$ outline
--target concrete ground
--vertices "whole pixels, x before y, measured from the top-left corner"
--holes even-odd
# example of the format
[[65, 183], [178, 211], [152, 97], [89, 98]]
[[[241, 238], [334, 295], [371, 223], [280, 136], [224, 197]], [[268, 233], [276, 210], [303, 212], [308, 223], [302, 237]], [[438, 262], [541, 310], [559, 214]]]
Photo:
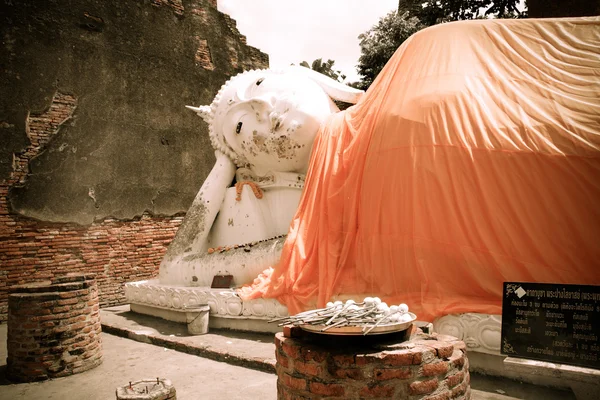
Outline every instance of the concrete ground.
[[104, 354], [103, 363], [97, 368], [72, 376], [34, 383], [11, 384], [5, 377], [6, 361], [6, 337], [7, 325], [0, 325], [0, 400], [7, 400], [103, 400], [116, 399], [115, 391], [117, 387], [127, 385], [129, 381], [158, 377], [170, 379], [176, 389], [178, 399], [251, 399], [272, 400], [276, 399], [276, 378], [274, 374], [215, 361], [181, 352], [104, 333], [102, 335]]
[[[212, 331], [206, 335], [188, 336], [185, 326], [132, 313], [128, 309], [127, 305], [102, 310], [104, 361], [99, 367], [73, 376], [35, 383], [13, 384], [5, 378], [7, 325], [0, 325], [0, 400], [36, 400], [40, 399], [67, 400], [75, 399], [96, 400], [116, 399], [115, 388], [139, 379], [160, 377], [170, 379], [177, 390], [177, 398], [181, 400], [202, 399], [253, 399], [268, 400], [277, 398], [273, 335], [250, 334], [227, 331]], [[517, 382], [512, 380], [472, 374], [471, 381], [473, 400], [513, 400], [517, 399], [538, 400], [570, 400], [575, 398], [572, 393]]]

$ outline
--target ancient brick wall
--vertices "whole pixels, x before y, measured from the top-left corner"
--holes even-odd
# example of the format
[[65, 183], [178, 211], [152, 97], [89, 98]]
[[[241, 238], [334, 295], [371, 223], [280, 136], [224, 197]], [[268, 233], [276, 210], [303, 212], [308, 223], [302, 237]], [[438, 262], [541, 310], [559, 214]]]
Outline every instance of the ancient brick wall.
[[123, 304], [123, 282], [149, 279], [157, 276], [159, 264], [185, 213], [215, 161], [205, 123], [183, 106], [209, 104], [221, 85], [231, 76], [245, 69], [268, 67], [268, 55], [248, 46], [230, 18], [216, 10], [216, 0], [134, 0], [100, 2], [83, 0], [66, 9], [58, 3], [27, 0], [18, 3], [0, 0], [0, 56], [3, 72], [0, 76], [0, 188], [0, 322], [6, 321], [8, 288], [72, 272], [96, 273], [101, 307]]
[[11, 187], [26, 180], [30, 160], [38, 155], [59, 130], [61, 125], [70, 118], [76, 106], [75, 97], [57, 92], [48, 111], [30, 115], [27, 122], [30, 145], [21, 153], [14, 155], [13, 170], [9, 178], [0, 182], [0, 267], [0, 321], [6, 321], [8, 292], [11, 286], [46, 280], [72, 272], [96, 273], [101, 307], [122, 304], [125, 299], [122, 287], [123, 282], [147, 279], [157, 275], [159, 265], [168, 245], [173, 238], [182, 220], [183, 216], [165, 217], [154, 217], [147, 215], [128, 221], [105, 218], [87, 226], [70, 223], [51, 223], [30, 219], [11, 212], [7, 197]]

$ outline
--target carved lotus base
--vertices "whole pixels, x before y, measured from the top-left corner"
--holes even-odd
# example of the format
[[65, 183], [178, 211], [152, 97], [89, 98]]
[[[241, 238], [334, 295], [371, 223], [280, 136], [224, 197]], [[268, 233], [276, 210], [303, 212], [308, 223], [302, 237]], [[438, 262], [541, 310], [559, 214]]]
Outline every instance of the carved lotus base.
[[289, 315], [287, 307], [273, 299], [259, 299], [248, 301], [241, 300], [232, 289], [213, 289], [206, 287], [185, 287], [159, 284], [158, 280], [150, 280], [127, 283], [125, 285], [125, 296], [133, 311], [139, 312], [179, 322], [178, 314], [184, 313], [188, 309], [196, 308], [202, 305], [208, 305], [210, 309], [210, 326], [214, 328], [229, 328], [234, 329], [271, 332], [279, 329], [276, 324], [266, 325], [268, 320]]
[[457, 314], [447, 315], [437, 319], [433, 323], [434, 327], [434, 331], [456, 337], [460, 340], [464, 341], [469, 351], [474, 351], [494, 355], [500, 355], [501, 335], [501, 316], [475, 313], [466, 313], [464, 314]]

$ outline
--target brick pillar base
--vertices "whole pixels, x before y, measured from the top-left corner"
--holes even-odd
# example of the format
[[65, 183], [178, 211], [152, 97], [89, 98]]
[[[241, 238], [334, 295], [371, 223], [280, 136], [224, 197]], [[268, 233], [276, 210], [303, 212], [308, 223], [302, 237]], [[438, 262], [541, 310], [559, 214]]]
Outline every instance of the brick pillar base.
[[7, 377], [12, 380], [22, 382], [37, 381], [79, 373], [98, 366], [102, 361], [101, 330], [97, 288], [94, 275], [86, 274], [74, 274], [56, 278], [50, 282], [17, 286], [12, 286], [9, 299], [7, 351]]
[[407, 340], [407, 333], [360, 337], [328, 336], [301, 332], [296, 329], [284, 330], [288, 337], [278, 332], [275, 337], [277, 362], [276, 367], [278, 378], [278, 399], [365, 399], [376, 398], [423, 399], [431, 400], [470, 399], [470, 380], [465, 343], [453, 337], [442, 335], [426, 335], [413, 331]]

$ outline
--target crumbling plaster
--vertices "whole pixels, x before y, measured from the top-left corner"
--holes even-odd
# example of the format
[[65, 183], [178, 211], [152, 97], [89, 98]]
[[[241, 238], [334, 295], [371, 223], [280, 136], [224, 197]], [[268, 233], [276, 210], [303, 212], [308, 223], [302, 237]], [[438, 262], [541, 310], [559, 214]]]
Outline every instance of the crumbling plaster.
[[[26, 1], [0, 0], [0, 69], [0, 180], [9, 179], [12, 170], [14, 155], [24, 151], [31, 144], [27, 134], [28, 120], [49, 110], [57, 93], [70, 94], [78, 102], [73, 112], [29, 165], [29, 171], [25, 180], [12, 187], [9, 196], [12, 212], [43, 221], [88, 224], [106, 217], [129, 219], [147, 212], [156, 215], [173, 215], [186, 211], [215, 161], [204, 123], [183, 105], [209, 104], [222, 83], [230, 76], [244, 69], [268, 67], [268, 57], [256, 49], [246, 45], [231, 19], [217, 11], [210, 0], [176, 2], [144, 1]], [[198, 37], [207, 42], [213, 70], [197, 63]]]

